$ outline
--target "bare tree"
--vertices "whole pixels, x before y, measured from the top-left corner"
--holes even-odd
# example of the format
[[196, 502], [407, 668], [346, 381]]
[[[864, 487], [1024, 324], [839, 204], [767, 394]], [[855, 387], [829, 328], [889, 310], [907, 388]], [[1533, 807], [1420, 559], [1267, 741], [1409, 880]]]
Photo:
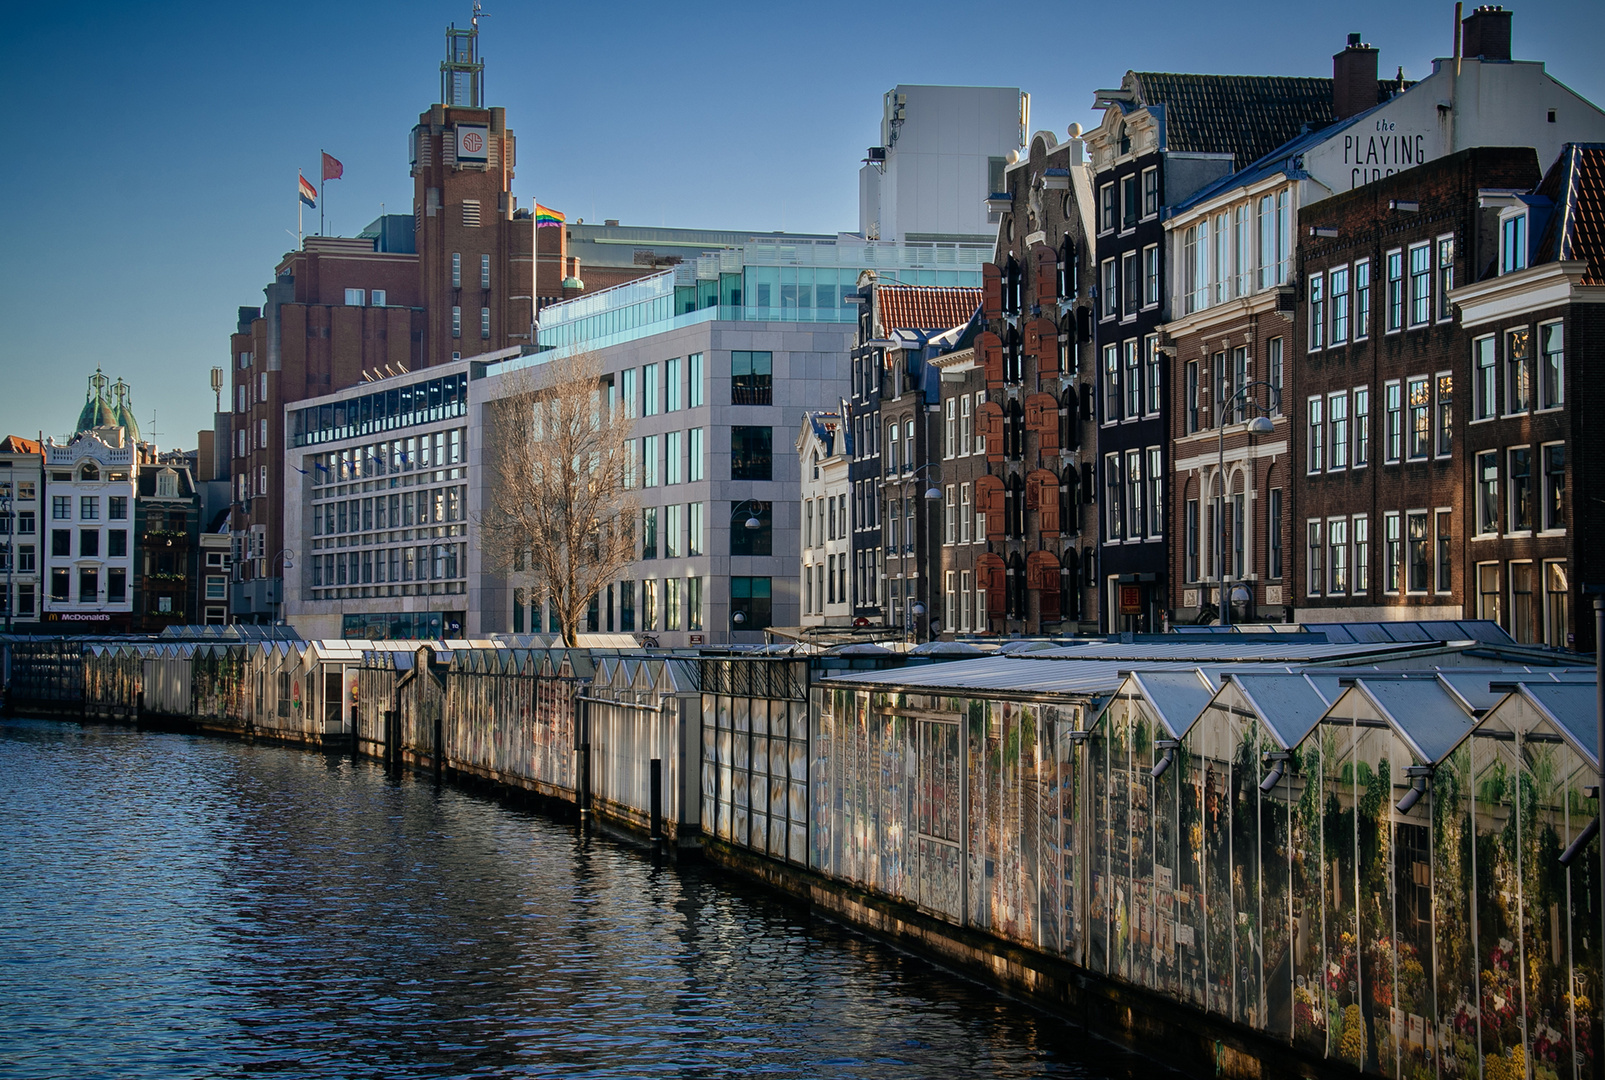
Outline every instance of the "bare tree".
[[496, 484], [479, 522], [486, 561], [537, 597], [545, 595], [558, 616], [566, 645], [574, 646], [589, 603], [635, 559], [634, 524], [637, 514], [629, 439], [632, 423], [625, 403], [610, 400], [598, 356], [583, 351], [511, 373], [512, 393], [487, 408], [485, 459]]

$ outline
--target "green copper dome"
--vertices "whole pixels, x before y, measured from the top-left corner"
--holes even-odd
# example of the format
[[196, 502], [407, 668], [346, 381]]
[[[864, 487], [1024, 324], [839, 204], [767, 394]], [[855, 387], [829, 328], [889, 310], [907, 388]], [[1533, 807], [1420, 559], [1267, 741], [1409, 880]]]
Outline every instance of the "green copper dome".
[[85, 403], [78, 419], [75, 434], [104, 426], [117, 426], [119, 422], [116, 411], [109, 400], [106, 392], [109, 381], [98, 367], [96, 373], [88, 379], [88, 386]]
[[140, 431], [131, 404], [131, 386], [119, 378], [114, 387], [116, 398], [115, 423], [126, 429], [128, 440], [134, 443], [140, 442]]

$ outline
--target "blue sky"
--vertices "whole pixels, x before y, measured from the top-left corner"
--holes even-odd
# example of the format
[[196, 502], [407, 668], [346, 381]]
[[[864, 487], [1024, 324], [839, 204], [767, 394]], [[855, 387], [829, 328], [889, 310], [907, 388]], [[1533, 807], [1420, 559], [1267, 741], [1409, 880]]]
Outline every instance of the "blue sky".
[[[0, 374], [0, 434], [70, 431], [95, 365], [132, 382], [138, 419], [165, 446], [192, 447], [213, 406], [207, 372], [223, 362], [238, 305], [257, 305], [276, 260], [294, 244], [296, 169], [316, 179], [321, 147], [344, 161], [345, 177], [325, 191], [330, 233], [353, 234], [380, 212], [410, 209], [406, 134], [437, 94], [445, 24], [468, 22], [469, 3], [114, 4], [91, 2], [14, 12], [0, 50], [0, 87], [18, 123], [0, 184]], [[1092, 91], [1117, 84], [1126, 69], [1330, 76], [1332, 55], [1354, 31], [1379, 48], [1382, 70], [1418, 78], [1451, 49], [1452, 3], [1043, 4], [862, 4], [820, 0], [808, 5], [594, 3], [553, 5], [489, 0], [481, 34], [488, 103], [503, 106], [520, 141], [516, 194], [585, 218], [638, 224], [829, 232], [855, 228], [858, 161], [878, 136], [881, 93], [898, 83], [1017, 85], [1031, 93], [1033, 129], [1093, 123]], [[1514, 54], [1546, 62], [1551, 73], [1591, 100], [1605, 103], [1605, 74], [1596, 52], [1605, 35], [1605, 3], [1571, 1], [1514, 4]]]

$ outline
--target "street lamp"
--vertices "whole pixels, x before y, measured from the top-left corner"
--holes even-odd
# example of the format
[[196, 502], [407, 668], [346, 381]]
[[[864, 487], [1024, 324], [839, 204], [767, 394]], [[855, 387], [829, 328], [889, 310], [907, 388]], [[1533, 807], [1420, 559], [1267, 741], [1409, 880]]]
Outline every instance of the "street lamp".
[[284, 600], [284, 588], [282, 572], [293, 567], [294, 549], [286, 548], [277, 552], [269, 562], [270, 572], [276, 562], [280, 565], [281, 572], [276, 611], [273, 625], [281, 625], [282, 612]]
[[752, 506], [744, 525], [749, 530], [757, 530], [762, 527], [762, 523], [758, 515], [764, 510], [764, 504], [756, 499], [750, 499], [736, 505], [732, 510], [731, 520], [732, 524], [740, 514], [743, 507]]
[[[1262, 386], [1269, 391], [1269, 405], [1258, 415], [1248, 420], [1243, 429], [1250, 436], [1272, 434], [1275, 427], [1268, 414], [1280, 411], [1280, 389], [1267, 381], [1254, 381], [1246, 384], [1230, 397], [1222, 400], [1218, 425], [1218, 460], [1216, 512], [1216, 546], [1215, 555], [1218, 596], [1219, 625], [1226, 628], [1231, 625], [1231, 597], [1229, 580], [1230, 564], [1225, 555], [1224, 509], [1226, 493], [1226, 478], [1224, 468], [1224, 440], [1227, 424], [1226, 420], [1239, 400], [1258, 409], [1262, 408], [1250, 392]], [[1234, 529], [1241, 528], [1242, 522], [1234, 520]]]
[[908, 606], [906, 620], [909, 644], [912, 646], [916, 641], [918, 636], [918, 620], [926, 614], [927, 609], [923, 603], [916, 601]]

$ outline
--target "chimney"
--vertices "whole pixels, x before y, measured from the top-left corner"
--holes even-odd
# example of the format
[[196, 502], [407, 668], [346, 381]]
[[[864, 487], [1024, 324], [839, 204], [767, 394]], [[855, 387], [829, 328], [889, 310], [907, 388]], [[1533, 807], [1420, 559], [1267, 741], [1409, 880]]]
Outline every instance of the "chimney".
[[1484, 5], [1476, 8], [1471, 15], [1463, 19], [1463, 42], [1462, 55], [1468, 58], [1479, 58], [1485, 61], [1511, 61], [1511, 37], [1512, 13], [1497, 5]]
[[1379, 100], [1378, 79], [1378, 51], [1371, 45], [1361, 43], [1361, 34], [1350, 33], [1346, 49], [1333, 56], [1333, 119], [1341, 120], [1361, 113], [1377, 105]]

